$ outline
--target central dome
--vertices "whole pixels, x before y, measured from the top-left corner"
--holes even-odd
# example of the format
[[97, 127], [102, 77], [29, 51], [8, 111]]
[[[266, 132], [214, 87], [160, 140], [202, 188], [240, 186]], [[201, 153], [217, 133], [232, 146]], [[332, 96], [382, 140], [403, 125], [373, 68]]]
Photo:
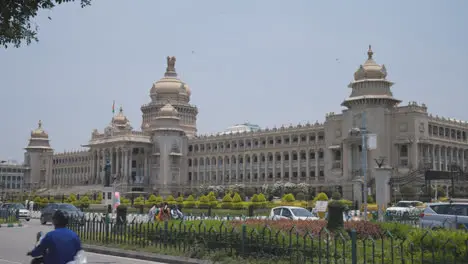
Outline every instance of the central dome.
[[38, 122], [38, 127], [34, 130], [31, 133], [31, 137], [34, 138], [48, 138], [48, 136], [47, 132], [45, 132], [42, 126], [42, 122], [40, 119]]
[[169, 96], [174, 95], [179, 95], [189, 97], [190, 95], [190, 90], [186, 84], [178, 78], [175, 67], [176, 58], [167, 56], [167, 66], [166, 71], [163, 78], [158, 81], [154, 83], [150, 91], [150, 95], [153, 100], [162, 99], [161, 97]]
[[369, 44], [368, 57], [368, 58], [363, 65], [360, 65], [359, 69], [355, 72], [354, 77], [355, 81], [358, 81], [366, 79], [385, 79], [387, 75], [387, 72], [384, 64], [381, 66], [375, 62], [373, 58], [373, 52], [370, 45]]

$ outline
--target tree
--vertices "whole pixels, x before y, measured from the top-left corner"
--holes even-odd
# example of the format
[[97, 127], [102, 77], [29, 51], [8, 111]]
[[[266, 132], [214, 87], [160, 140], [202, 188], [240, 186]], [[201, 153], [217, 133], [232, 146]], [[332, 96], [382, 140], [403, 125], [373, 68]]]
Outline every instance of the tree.
[[[6, 48], [10, 45], [16, 47], [20, 47], [25, 41], [28, 46], [33, 41], [38, 41], [37, 32], [39, 27], [31, 20], [36, 17], [39, 11], [46, 9], [50, 10], [58, 5], [69, 2], [75, 2], [75, 0], [43, 0], [28, 1], [6, 0], [2, 0], [0, 3], [0, 45], [2, 45]], [[81, 2], [81, 8], [90, 5], [92, 0], [76, 0]]]

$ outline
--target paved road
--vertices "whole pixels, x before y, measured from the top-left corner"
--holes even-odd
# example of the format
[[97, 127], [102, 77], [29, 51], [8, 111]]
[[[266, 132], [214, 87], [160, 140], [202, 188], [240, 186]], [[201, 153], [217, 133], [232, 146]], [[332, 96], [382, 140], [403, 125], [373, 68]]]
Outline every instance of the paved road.
[[[44, 226], [40, 225], [39, 221], [34, 219], [29, 222], [25, 222], [25, 226], [17, 228], [0, 228], [0, 264], [25, 264], [30, 263], [31, 258], [25, 255], [30, 250], [31, 250], [35, 243], [35, 239], [37, 232], [41, 231], [46, 232], [50, 231], [53, 227], [50, 225]], [[87, 253], [88, 259], [88, 263], [113, 264], [158, 264], [158, 262], [143, 261], [118, 257], [91, 253]]]

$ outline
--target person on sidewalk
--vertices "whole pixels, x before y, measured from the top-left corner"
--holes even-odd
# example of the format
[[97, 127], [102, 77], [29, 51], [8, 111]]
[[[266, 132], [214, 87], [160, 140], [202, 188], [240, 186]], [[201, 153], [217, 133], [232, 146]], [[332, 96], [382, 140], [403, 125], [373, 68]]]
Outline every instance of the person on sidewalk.
[[[37, 263], [52, 264], [65, 264], [74, 261], [76, 256], [78, 256], [82, 250], [81, 242], [77, 234], [71, 230], [67, 228], [68, 220], [64, 213], [59, 210], [54, 213], [52, 219], [55, 230], [47, 233], [37, 246], [32, 251], [27, 253], [27, 255], [34, 257]], [[40, 258], [42, 256], [42, 263]]]

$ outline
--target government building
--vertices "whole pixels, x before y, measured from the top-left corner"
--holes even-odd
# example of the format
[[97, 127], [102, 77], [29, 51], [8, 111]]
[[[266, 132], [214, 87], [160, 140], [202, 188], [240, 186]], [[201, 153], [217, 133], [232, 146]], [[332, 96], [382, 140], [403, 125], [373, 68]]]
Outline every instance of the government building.
[[[455, 163], [465, 170], [468, 163], [467, 123], [429, 114], [426, 105], [413, 102], [403, 106], [392, 92], [393, 83], [387, 76], [386, 66], [375, 63], [373, 51], [369, 46], [366, 60], [358, 67], [350, 84], [350, 96], [341, 103], [344, 108], [341, 113], [326, 113], [323, 123], [316, 122], [265, 129], [252, 124], [240, 124], [214, 135], [197, 135], [197, 122], [198, 108], [190, 104], [191, 90], [187, 84], [178, 78], [175, 67], [176, 57], [168, 57], [166, 71], [163, 77], [152, 85], [150, 92], [150, 102], [141, 106], [142, 121], [138, 130], [134, 129], [121, 108], [102, 131], [94, 130], [83, 151], [55, 153], [42, 123], [32, 132], [25, 154], [25, 185], [32, 189], [64, 190], [72, 188], [87, 191], [102, 188], [105, 164], [109, 160], [113, 186], [122, 192], [176, 193], [203, 185], [213, 186], [241, 184], [255, 188], [280, 182], [307, 183], [318, 191], [340, 189], [346, 199], [358, 200], [362, 197], [364, 177], [363, 163], [367, 165], [367, 181], [369, 189], [373, 189], [376, 161], [381, 161], [393, 168], [392, 177], [401, 179], [419, 172], [422, 167], [444, 171], [448, 170], [450, 165]], [[373, 137], [372, 149], [362, 144], [362, 133], [368, 138]], [[362, 162], [362, 151], [367, 151], [367, 162]]]

